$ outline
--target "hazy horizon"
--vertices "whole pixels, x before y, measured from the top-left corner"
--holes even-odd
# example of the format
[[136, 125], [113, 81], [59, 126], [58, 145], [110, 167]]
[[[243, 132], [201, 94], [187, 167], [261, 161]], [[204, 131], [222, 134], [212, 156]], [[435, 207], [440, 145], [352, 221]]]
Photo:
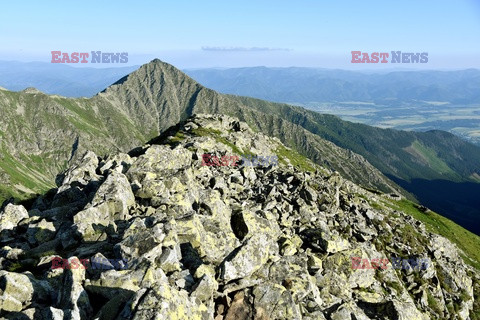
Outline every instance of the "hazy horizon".
[[214, 69], [222, 70], [248, 68], [262, 68], [281, 69], [296, 68], [317, 69], [334, 70], [355, 71], [363, 73], [373, 73], [377, 72], [381, 73], [396, 72], [404, 72], [409, 71], [413, 72], [420, 71], [460, 71], [472, 69], [476, 70], [480, 70], [480, 67], [434, 68], [416, 68], [412, 66], [409, 68], [400, 66], [396, 67], [391, 65], [385, 67], [379, 68], [372, 67], [368, 68], [348, 68], [348, 64], [345, 68], [339, 67], [330, 67], [293, 65], [277, 66], [259, 65], [251, 64], [253, 65], [225, 66], [186, 67], [182, 67], [164, 59], [157, 57], [138, 64], [131, 63], [123, 64], [66, 64], [68, 63], [54, 65], [49, 62], [35, 60], [31, 61], [9, 60], [0, 59], [0, 63], [43, 64], [46, 66], [51, 64], [54, 67], [58, 65], [80, 69], [102, 69], [125, 68], [132, 68], [134, 67], [139, 68], [143, 65], [148, 63], [155, 59], [159, 59], [176, 67], [181, 70], [191, 70]]
[[[328, 2], [307, 1], [301, 4], [284, 1], [247, 1], [226, 3], [216, 0], [199, 4], [182, 2], [145, 1], [127, 8], [121, 3], [115, 6], [86, 0], [79, 6], [73, 3], [64, 3], [60, 6], [31, 1], [11, 3], [5, 3], [0, 14], [0, 60], [6, 60], [50, 62], [52, 58], [51, 51], [59, 51], [68, 53], [97, 51], [128, 54], [128, 63], [111, 66], [128, 66], [144, 64], [157, 57], [180, 68], [245, 67], [259, 66], [276, 67], [287, 67], [291, 66], [347, 69], [351, 70], [400, 68], [411, 69], [457, 69], [480, 68], [480, 3], [472, 0], [455, 1], [404, 1], [393, 9], [381, 1], [370, 1], [368, 5], [354, 1]], [[353, 50], [367, 53], [399, 51], [403, 53], [428, 53], [428, 63], [387, 63], [381, 64], [351, 63]]]

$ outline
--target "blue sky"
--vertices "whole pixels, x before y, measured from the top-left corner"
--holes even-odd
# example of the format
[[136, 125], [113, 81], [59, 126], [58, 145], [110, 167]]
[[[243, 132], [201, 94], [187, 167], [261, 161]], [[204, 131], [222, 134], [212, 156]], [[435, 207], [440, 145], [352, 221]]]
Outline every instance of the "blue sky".
[[[480, 69], [480, 0], [435, 1], [289, 1], [278, 0], [272, 1], [135, 1], [23, 1], [3, 3], [0, 15], [0, 60], [35, 61], [51, 62], [51, 50], [86, 52], [99, 50], [103, 52], [128, 52], [130, 65], [145, 63], [156, 57], [182, 68], [258, 66], [300, 66], [353, 69], [392, 68], [392, 65], [351, 64], [351, 51], [374, 52], [389, 52], [396, 49], [405, 52], [428, 52], [429, 62], [423, 65], [393, 65], [398, 68], [455, 69], [472, 67]], [[263, 50], [247, 50], [255, 47]]]

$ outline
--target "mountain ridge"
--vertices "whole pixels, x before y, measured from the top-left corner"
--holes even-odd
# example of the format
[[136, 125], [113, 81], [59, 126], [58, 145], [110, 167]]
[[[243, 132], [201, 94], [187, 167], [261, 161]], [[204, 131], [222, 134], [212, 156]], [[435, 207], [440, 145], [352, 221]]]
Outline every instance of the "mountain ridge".
[[[358, 155], [351, 151], [336, 147], [342, 143], [334, 138], [351, 131], [352, 140], [364, 137], [367, 147], [376, 146], [370, 139], [383, 136], [377, 133], [372, 137], [368, 137], [370, 132], [396, 132], [377, 129], [370, 129], [346, 122], [334, 117], [319, 114], [283, 104], [276, 104], [245, 97], [225, 96], [202, 86], [174, 67], [157, 59], [138, 69], [90, 99], [67, 99], [59, 97], [50, 97], [40, 94], [3, 93], [4, 100], [10, 96], [10, 110], [19, 102], [28, 105], [24, 100], [41, 98], [46, 108], [49, 103], [61, 109], [61, 128], [51, 127], [52, 132], [61, 132], [63, 127], [67, 127], [66, 133], [54, 135], [61, 142], [62, 136], [69, 136], [68, 141], [63, 141], [61, 146], [50, 146], [49, 152], [61, 152], [63, 156], [57, 156], [55, 169], [66, 168], [66, 161], [71, 157], [72, 147], [77, 140], [77, 150], [74, 156], [88, 149], [92, 149], [101, 154], [113, 150], [124, 150], [149, 140], [194, 113], [222, 113], [237, 117], [246, 122], [254, 129], [279, 138], [283, 142], [319, 163], [339, 171], [343, 176], [363, 185], [387, 192], [408, 194], [393, 183], [368, 162], [373, 162], [380, 167], [383, 163], [383, 171], [395, 177], [396, 172], [386, 170], [411, 166], [416, 169], [413, 173], [407, 174], [407, 178], [452, 178], [444, 175], [427, 176], [424, 172], [431, 173], [430, 164], [416, 164], [417, 159], [405, 150], [399, 154], [403, 157], [400, 162], [397, 154], [393, 153], [390, 157], [381, 158], [376, 153], [390, 152], [391, 147], [399, 144], [391, 137], [381, 144], [381, 152], [374, 150], [367, 152], [355, 145], [343, 145], [363, 155]], [[432, 154], [433, 164], [441, 163], [442, 157]], [[21, 149], [21, 140], [16, 137], [9, 137], [13, 142]], [[96, 137], [104, 137], [103, 146], [95, 144]], [[44, 143], [41, 132], [34, 144]], [[451, 165], [460, 165], [458, 172], [463, 168], [459, 159]], [[25, 132], [23, 136], [31, 140], [32, 134]], [[321, 132], [326, 133], [327, 140], [321, 138]], [[0, 129], [12, 124], [1, 123]], [[343, 125], [347, 130], [337, 131]], [[475, 156], [480, 155], [478, 151], [471, 154]], [[456, 149], [452, 148], [452, 154], [457, 153]], [[46, 127], [52, 125], [45, 120]], [[11, 123], [19, 120], [13, 117]], [[6, 151], [10, 155], [15, 150]], [[53, 181], [52, 172], [49, 181]], [[400, 176], [403, 182], [406, 176]], [[362, 132], [366, 128], [371, 131]], [[23, 176], [22, 181], [28, 180]], [[60, 157], [62, 162], [58, 164]]]

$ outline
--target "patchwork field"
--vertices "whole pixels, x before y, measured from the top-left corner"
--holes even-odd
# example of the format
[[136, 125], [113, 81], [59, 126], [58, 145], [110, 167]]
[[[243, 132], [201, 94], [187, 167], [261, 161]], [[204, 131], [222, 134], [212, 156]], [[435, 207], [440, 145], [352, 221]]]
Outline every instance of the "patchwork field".
[[423, 101], [401, 102], [393, 102], [372, 103], [358, 102], [324, 103], [317, 103], [313, 102], [303, 106], [322, 113], [334, 114], [345, 120], [371, 125], [383, 128], [392, 128], [406, 130], [424, 131], [433, 130], [442, 130], [450, 132], [470, 142], [480, 145], [480, 104], [458, 105], [437, 101]]

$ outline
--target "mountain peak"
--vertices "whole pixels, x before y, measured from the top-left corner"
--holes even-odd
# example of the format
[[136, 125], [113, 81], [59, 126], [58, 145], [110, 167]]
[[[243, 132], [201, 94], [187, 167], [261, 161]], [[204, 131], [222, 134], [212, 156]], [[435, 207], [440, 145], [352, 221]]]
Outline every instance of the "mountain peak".
[[32, 87], [29, 87], [25, 89], [21, 91], [21, 92], [29, 94], [44, 94], [44, 93], [37, 89]]
[[118, 92], [120, 90], [131, 89], [141, 81], [143, 86], [151, 86], [155, 82], [161, 81], [166, 82], [182, 82], [187, 81], [191, 83], [195, 83], [196, 85], [201, 86], [187, 75], [172, 65], [162, 61], [159, 59], [155, 59], [141, 66], [136, 70], [127, 75], [105, 89], [100, 93], [107, 93], [110, 91]]
[[148, 63], [147, 64], [155, 63], [156, 64], [169, 64], [165, 62], [164, 62], [158, 58], [156, 58], [154, 59]]

